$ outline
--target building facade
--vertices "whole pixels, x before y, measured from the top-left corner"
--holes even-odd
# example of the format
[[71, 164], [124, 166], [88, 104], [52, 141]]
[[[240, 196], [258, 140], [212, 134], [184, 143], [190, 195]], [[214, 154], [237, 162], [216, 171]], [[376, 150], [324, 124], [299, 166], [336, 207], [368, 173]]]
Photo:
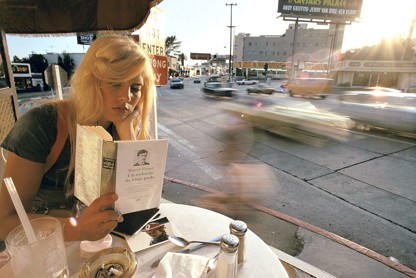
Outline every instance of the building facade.
[[300, 23], [296, 31], [296, 43], [295, 40], [295, 24], [290, 24], [284, 35], [269, 35], [251, 36], [250, 34], [240, 33], [235, 36], [234, 45], [234, 61], [253, 61], [276, 62], [291, 62], [293, 57], [294, 63], [298, 65], [306, 63], [329, 63], [331, 55], [335, 56], [340, 50], [342, 46], [342, 41], [344, 30], [342, 25], [337, 32], [335, 26], [333, 25], [326, 29], [318, 29], [308, 28], [306, 23]]
[[412, 61], [375, 61], [369, 60], [339, 61], [344, 34], [344, 25], [331, 25], [325, 29], [318, 29], [308, 28], [306, 23], [300, 23], [296, 29], [295, 24], [290, 24], [284, 35], [268, 35], [254, 36], [244, 33], [240, 33], [234, 37], [234, 52], [233, 56], [234, 66], [238, 75], [264, 77], [266, 62], [268, 67], [267, 75], [274, 77], [293, 78], [307, 76], [324, 77], [328, 76], [335, 79], [337, 85], [362, 86], [382, 86], [395, 88], [407, 91], [411, 88], [416, 88], [416, 50]]

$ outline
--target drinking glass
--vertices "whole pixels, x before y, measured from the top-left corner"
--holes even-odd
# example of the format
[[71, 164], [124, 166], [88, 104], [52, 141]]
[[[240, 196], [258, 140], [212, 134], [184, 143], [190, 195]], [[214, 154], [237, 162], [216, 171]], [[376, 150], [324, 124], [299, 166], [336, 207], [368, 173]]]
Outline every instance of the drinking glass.
[[11, 264], [13, 271], [15, 277], [28, 278], [38, 277], [59, 278], [68, 278], [69, 274], [64, 243], [60, 221], [54, 218], [48, 217], [33, 219], [30, 222], [37, 238], [36, 242], [30, 244], [24, 231], [22, 226], [17, 227], [9, 233], [5, 240], [8, 251], [11, 257]]

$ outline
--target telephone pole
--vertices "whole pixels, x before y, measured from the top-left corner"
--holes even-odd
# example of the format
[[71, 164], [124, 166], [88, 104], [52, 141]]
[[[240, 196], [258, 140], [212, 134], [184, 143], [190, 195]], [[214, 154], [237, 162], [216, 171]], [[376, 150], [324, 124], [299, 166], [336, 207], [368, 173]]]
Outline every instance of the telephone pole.
[[230, 25], [226, 27], [229, 27], [230, 29], [230, 42], [229, 59], [229, 77], [231, 83], [232, 81], [232, 28], [236, 27], [232, 25], [232, 10], [233, 6], [237, 6], [237, 3], [227, 3], [224, 5], [229, 6], [230, 6]]

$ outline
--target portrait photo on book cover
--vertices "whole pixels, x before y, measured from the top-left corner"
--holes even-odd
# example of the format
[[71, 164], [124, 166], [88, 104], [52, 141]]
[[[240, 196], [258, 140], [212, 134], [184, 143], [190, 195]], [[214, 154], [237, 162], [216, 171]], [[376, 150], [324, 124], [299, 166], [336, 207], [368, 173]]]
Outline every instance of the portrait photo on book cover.
[[139, 149], [135, 154], [134, 161], [136, 162], [132, 165], [134, 166], [138, 166], [149, 165], [149, 164], [148, 160], [150, 156], [149, 151], [145, 149]]
[[169, 242], [169, 236], [175, 234], [167, 217], [164, 217], [151, 221], [137, 233], [133, 236], [134, 238], [134, 252], [141, 250], [167, 242]]

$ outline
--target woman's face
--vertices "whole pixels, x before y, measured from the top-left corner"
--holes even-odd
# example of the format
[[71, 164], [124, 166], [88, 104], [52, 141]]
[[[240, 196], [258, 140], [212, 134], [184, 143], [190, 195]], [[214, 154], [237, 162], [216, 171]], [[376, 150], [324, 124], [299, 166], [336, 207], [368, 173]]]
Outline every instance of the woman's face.
[[103, 110], [102, 114], [101, 123], [104, 126], [108, 126], [110, 122], [117, 123], [125, 118], [135, 110], [139, 110], [138, 104], [142, 94], [141, 90], [143, 85], [143, 76], [139, 76], [127, 82], [116, 83], [103, 81], [101, 84], [101, 92], [103, 100]]

